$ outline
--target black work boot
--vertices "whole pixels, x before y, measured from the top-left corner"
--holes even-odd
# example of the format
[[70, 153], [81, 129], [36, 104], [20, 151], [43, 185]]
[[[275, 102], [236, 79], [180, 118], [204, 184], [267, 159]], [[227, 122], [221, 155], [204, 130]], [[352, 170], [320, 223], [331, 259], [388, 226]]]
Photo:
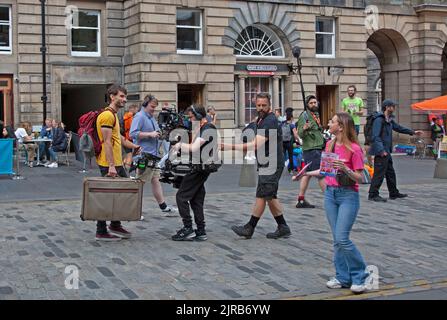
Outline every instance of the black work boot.
[[250, 239], [252, 236], [254, 232], [254, 228], [249, 224], [247, 224], [243, 226], [232, 226], [231, 229], [238, 235], [247, 239]]
[[266, 234], [268, 235], [265, 236], [270, 239], [287, 238], [291, 235], [290, 227], [284, 224], [279, 224], [275, 232]]

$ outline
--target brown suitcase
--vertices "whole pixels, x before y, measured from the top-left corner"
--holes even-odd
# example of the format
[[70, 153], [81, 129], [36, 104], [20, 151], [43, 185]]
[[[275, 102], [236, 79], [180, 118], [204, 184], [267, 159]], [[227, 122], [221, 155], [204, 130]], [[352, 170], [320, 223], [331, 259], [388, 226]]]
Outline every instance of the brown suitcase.
[[140, 180], [134, 180], [127, 178], [94, 177], [84, 179], [81, 220], [120, 221], [135, 221], [140, 220], [142, 212], [142, 204], [143, 182]]

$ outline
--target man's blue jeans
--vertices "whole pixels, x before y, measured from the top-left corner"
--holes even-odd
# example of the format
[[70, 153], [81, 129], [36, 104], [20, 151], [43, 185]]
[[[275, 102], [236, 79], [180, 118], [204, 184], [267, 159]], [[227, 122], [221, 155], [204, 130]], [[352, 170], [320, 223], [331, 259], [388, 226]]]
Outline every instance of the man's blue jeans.
[[360, 252], [349, 238], [350, 232], [354, 223], [360, 207], [359, 194], [351, 188], [341, 187], [332, 187], [328, 186], [325, 195], [325, 209], [328, 221], [333, 234], [334, 248], [334, 264], [336, 271], [336, 278], [345, 286], [349, 286], [352, 284], [359, 285], [363, 284], [365, 279], [368, 275], [366, 272], [366, 264]]

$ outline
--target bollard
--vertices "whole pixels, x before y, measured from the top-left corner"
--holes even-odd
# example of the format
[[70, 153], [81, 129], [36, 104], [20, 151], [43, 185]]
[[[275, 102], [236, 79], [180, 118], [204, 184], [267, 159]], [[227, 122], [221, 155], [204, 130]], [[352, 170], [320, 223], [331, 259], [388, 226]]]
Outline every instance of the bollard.
[[241, 172], [240, 176], [239, 185], [241, 187], [256, 187], [256, 178], [257, 174], [256, 169], [256, 164], [252, 163], [244, 163], [241, 168]]
[[434, 174], [434, 178], [445, 179], [447, 179], [447, 159], [442, 158], [438, 158], [436, 161], [436, 165]]

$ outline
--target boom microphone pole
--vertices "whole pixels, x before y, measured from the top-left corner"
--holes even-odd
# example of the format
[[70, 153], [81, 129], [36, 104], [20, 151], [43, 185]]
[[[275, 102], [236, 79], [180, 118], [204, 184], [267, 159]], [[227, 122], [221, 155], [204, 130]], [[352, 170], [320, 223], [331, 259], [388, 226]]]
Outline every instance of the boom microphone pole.
[[301, 49], [299, 46], [295, 46], [292, 50], [293, 55], [297, 60], [297, 67], [295, 67], [298, 71], [300, 84], [301, 86], [301, 90], [304, 107], [304, 110], [307, 111], [306, 99], [305, 98], [305, 92], [302, 77], [301, 71], [302, 67], [302, 62], [300, 57], [301, 53]]

